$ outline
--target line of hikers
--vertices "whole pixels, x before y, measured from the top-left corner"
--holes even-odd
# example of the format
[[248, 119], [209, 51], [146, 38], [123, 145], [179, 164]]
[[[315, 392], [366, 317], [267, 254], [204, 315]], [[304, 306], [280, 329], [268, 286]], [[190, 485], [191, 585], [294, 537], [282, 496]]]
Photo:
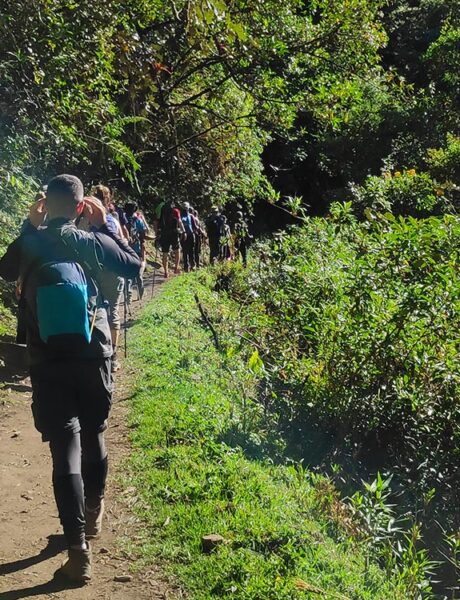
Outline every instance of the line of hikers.
[[[82, 584], [91, 579], [91, 549], [89, 541], [101, 534], [108, 460], [104, 437], [112, 401], [113, 373], [117, 368], [116, 355], [121, 323], [119, 308], [124, 296], [125, 309], [134, 284], [142, 298], [144, 287], [142, 279], [147, 257], [146, 240], [153, 239], [144, 216], [134, 203], [127, 203], [123, 209], [115, 205], [109, 189], [101, 185], [95, 187], [90, 196], [85, 196], [82, 181], [73, 175], [60, 175], [53, 178], [31, 207], [20, 234], [0, 260], [0, 278], [16, 283], [19, 311], [18, 342], [27, 345], [32, 392], [32, 410], [35, 426], [50, 447], [53, 467], [52, 479], [55, 498], [68, 547], [68, 557], [57, 573]], [[196, 211], [185, 202], [181, 211], [170, 201], [159, 206], [155, 227], [158, 244], [162, 252], [165, 276], [168, 276], [168, 254], [173, 249], [175, 270], [179, 271], [180, 249], [182, 245], [185, 272], [200, 266], [203, 241], [209, 240], [211, 262], [231, 258], [231, 232], [224, 215], [215, 207], [203, 226]], [[234, 247], [245, 263], [250, 236], [242, 213], [238, 213], [233, 232]]]
[[168, 267], [169, 255], [172, 249], [174, 260], [174, 272], [179, 273], [180, 252], [182, 248], [183, 266], [185, 272], [194, 270], [202, 266], [202, 253], [205, 242], [209, 243], [210, 261], [211, 265], [218, 260], [229, 260], [240, 255], [245, 266], [247, 261], [247, 253], [251, 237], [242, 212], [238, 210], [232, 233], [226, 217], [217, 206], [213, 206], [210, 214], [203, 224], [197, 210], [184, 201], [181, 210], [172, 199], [161, 203], [157, 206], [156, 213], [155, 229], [157, 236], [157, 248], [161, 250], [164, 275], [167, 279], [169, 275]]

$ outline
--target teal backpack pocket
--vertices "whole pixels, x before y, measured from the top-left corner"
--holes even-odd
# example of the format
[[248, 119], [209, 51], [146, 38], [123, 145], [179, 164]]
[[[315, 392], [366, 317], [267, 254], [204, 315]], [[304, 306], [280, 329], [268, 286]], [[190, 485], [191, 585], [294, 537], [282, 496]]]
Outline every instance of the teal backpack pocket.
[[36, 301], [36, 314], [40, 338], [45, 343], [57, 343], [64, 335], [67, 339], [71, 336], [88, 343], [91, 341], [91, 336], [89, 314], [89, 298], [87, 281], [84, 273], [80, 265], [74, 262], [58, 262], [44, 264], [37, 272], [35, 293]]

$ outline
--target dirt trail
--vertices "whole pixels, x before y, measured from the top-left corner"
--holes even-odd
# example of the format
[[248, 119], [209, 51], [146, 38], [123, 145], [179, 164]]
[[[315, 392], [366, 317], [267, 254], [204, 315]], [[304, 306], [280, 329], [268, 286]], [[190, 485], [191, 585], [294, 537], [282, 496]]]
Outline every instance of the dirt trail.
[[[30, 409], [31, 395], [30, 381], [20, 367], [22, 358], [15, 348], [3, 344], [0, 348], [0, 359], [8, 350], [7, 365], [15, 364], [15, 374], [0, 366], [0, 479], [0, 600], [12, 600], [34, 597], [40, 599], [58, 598], [64, 600], [122, 600], [167, 599], [175, 597], [156, 567], [134, 575], [130, 571], [130, 558], [122, 552], [117, 541], [124, 536], [135, 537], [137, 524], [135, 517], [130, 513], [129, 506], [134, 499], [117, 487], [116, 476], [123, 458], [129, 451], [128, 431], [126, 425], [127, 399], [130, 391], [119, 384], [127, 379], [123, 370], [117, 374], [115, 400], [107, 436], [110, 464], [110, 473], [107, 494], [107, 510], [102, 538], [93, 542], [94, 575], [90, 585], [73, 588], [53, 576], [65, 556], [65, 548], [51, 487], [51, 462], [48, 448], [34, 428]], [[114, 577], [132, 575], [132, 581], [116, 582]], [[151, 284], [147, 279], [146, 301], [151, 297]], [[134, 317], [141, 307], [141, 302], [133, 302]], [[162, 284], [163, 278], [157, 276], [158, 284]]]

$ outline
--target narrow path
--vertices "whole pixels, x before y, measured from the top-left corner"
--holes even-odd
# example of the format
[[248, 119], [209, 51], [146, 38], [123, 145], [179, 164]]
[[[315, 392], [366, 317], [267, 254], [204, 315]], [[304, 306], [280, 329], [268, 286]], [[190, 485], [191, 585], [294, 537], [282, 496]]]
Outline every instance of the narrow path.
[[[126, 400], [130, 393], [125, 383], [130, 380], [125, 365], [117, 375], [115, 400], [107, 436], [110, 458], [110, 472], [107, 495], [107, 510], [102, 538], [93, 543], [94, 575], [90, 584], [84, 587], [70, 588], [52, 577], [64, 558], [65, 548], [51, 487], [51, 463], [48, 446], [42, 443], [40, 436], [34, 428], [30, 409], [31, 395], [30, 380], [24, 375], [14, 378], [3, 365], [3, 379], [0, 383], [0, 521], [0, 600], [13, 600], [32, 597], [40, 599], [58, 598], [64, 600], [121, 600], [168, 599], [174, 597], [157, 568], [134, 574], [130, 572], [131, 557], [120, 549], [119, 539], [125, 537], [135, 538], [137, 524], [128, 507], [135, 501], [134, 490], [121, 490], [116, 481], [122, 461], [129, 451], [128, 430], [126, 424]], [[143, 303], [133, 302], [133, 317], [151, 296], [151, 281], [147, 280], [147, 287]], [[21, 357], [9, 355], [7, 364], [15, 363], [20, 367]], [[124, 582], [116, 582], [114, 577], [127, 575], [132, 579]], [[157, 292], [164, 278], [157, 276]]]

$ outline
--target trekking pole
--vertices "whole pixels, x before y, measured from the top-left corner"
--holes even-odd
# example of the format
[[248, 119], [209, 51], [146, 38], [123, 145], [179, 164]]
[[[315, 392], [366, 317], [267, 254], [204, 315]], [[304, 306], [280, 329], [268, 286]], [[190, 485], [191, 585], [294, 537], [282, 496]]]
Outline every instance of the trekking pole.
[[128, 315], [131, 319], [132, 318], [131, 305], [131, 301], [129, 295], [128, 285], [129, 281], [127, 278], [125, 281], [125, 286], [126, 302]]
[[126, 359], [127, 357], [127, 326], [128, 318], [127, 320], [129, 307], [128, 298], [128, 281], [126, 278], [124, 281], [124, 355]]

